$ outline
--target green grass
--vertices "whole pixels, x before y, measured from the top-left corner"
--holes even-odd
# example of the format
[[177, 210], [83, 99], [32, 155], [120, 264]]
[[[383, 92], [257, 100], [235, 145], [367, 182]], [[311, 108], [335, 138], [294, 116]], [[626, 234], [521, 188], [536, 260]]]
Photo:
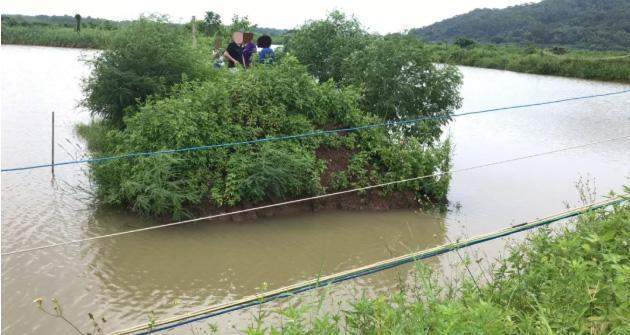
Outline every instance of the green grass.
[[321, 313], [316, 306], [310, 309], [304, 307], [287, 309], [280, 312], [283, 321], [280, 327], [267, 326], [265, 319], [259, 320], [247, 330], [247, 334], [630, 334], [630, 205], [619, 205], [613, 211], [592, 213], [583, 217], [573, 225], [552, 231], [548, 229], [539, 230], [511, 251], [508, 257], [500, 261], [493, 271], [490, 283], [479, 288], [472, 279], [467, 279], [457, 286], [439, 285], [436, 275], [427, 266], [419, 266], [418, 283], [400, 293], [376, 298], [359, 298], [349, 309], [336, 313]]
[[[25, 26], [3, 24], [1, 29], [2, 33], [2, 44], [29, 45], [60, 47], [104, 49], [118, 28], [110, 29], [104, 29], [85, 27], [82, 28], [80, 33], [77, 33], [73, 27], [69, 27], [54, 25], [23, 25]], [[214, 45], [214, 37], [205, 36], [201, 33], [197, 33], [197, 43], [200, 48], [204, 48], [210, 51]], [[281, 44], [285, 41], [285, 36], [272, 36], [273, 44]], [[223, 40], [223, 47], [225, 48], [229, 42], [229, 34]], [[189, 37], [191, 32], [182, 30], [182, 33]]]
[[113, 30], [106, 30], [90, 28], [83, 28], [79, 34], [73, 28], [54, 26], [15, 26], [3, 25], [1, 34], [2, 44], [32, 45], [58, 47], [86, 48], [103, 49], [111, 37]]
[[454, 45], [434, 44], [427, 44], [433, 51], [437, 62], [448, 63], [470, 66], [514, 71], [518, 72], [579, 78], [630, 83], [630, 57], [618, 58], [630, 54], [628, 53], [601, 51], [567, 50], [565, 54], [555, 54], [549, 49], [540, 49], [533, 47], [528, 47], [485, 45], [478, 44], [471, 48], [463, 48]]

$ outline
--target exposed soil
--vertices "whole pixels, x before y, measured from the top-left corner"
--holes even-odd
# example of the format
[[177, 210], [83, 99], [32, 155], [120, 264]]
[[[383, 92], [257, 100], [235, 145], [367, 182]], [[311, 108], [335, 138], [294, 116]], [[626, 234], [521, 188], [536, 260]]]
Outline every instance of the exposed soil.
[[[355, 192], [287, 205], [274, 207], [218, 218], [215, 220], [241, 222], [270, 217], [326, 210], [361, 210], [382, 211], [406, 208], [420, 208], [421, 206], [414, 192], [410, 191], [391, 193], [384, 195], [381, 189], [373, 189], [362, 192]], [[321, 185], [327, 189], [331, 184], [332, 175], [336, 172], [346, 170], [351, 158], [354, 153], [344, 148], [319, 147], [316, 151], [316, 157], [325, 161], [327, 166], [321, 177]], [[205, 216], [236, 211], [273, 204], [291, 200], [289, 199], [272, 199], [263, 203], [250, 204], [244, 203], [238, 206], [220, 207], [209, 206], [203, 209], [200, 215]]]
[[332, 175], [337, 172], [346, 170], [354, 153], [354, 152], [344, 148], [333, 148], [322, 146], [316, 150], [315, 154], [317, 158], [325, 161], [327, 165], [326, 170], [322, 174], [320, 181], [321, 185], [326, 188], [330, 187], [332, 179]]

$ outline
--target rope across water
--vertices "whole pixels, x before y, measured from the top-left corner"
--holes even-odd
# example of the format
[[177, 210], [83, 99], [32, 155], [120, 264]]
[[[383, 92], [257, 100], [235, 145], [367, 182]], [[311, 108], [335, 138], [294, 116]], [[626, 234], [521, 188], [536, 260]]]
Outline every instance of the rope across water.
[[522, 108], [554, 104], [565, 102], [617, 95], [630, 93], [630, 89], [626, 90], [585, 96], [574, 97], [556, 100], [504, 107], [481, 110], [451, 115], [443, 115], [417, 118], [408, 120], [390, 121], [381, 123], [322, 131], [316, 131], [307, 133], [292, 135], [279, 136], [242, 141], [214, 144], [209, 145], [165, 150], [146, 152], [141, 152], [112, 156], [78, 160], [57, 162], [53, 164], [49, 163], [18, 167], [2, 168], [1, 173], [38, 169], [56, 166], [91, 163], [98, 163], [115, 160], [139, 157], [144, 157], [187, 152], [201, 151], [210, 149], [232, 147], [278, 141], [292, 140], [320, 136], [325, 136], [340, 133], [353, 132], [382, 127], [406, 125], [418, 123], [423, 121], [445, 119], [456, 117]]
[[532, 158], [586, 147], [594, 145], [627, 139], [630, 139], [630, 135], [606, 139], [544, 152], [537, 153], [468, 167], [449, 171], [445, 171], [416, 177], [373, 185], [347, 190], [282, 202], [229, 212], [174, 222], [165, 224], [130, 230], [109, 234], [73, 240], [7, 252], [2, 253], [1, 256], [6, 256], [63, 246], [125, 235], [175, 226], [201, 221], [213, 219], [271, 208], [283, 206], [337, 196], [367, 190], [434, 177], [478, 169]]
[[254, 295], [230, 302], [213, 306], [186, 314], [152, 322], [152, 326], [146, 325], [141, 325], [112, 333], [112, 335], [119, 335], [132, 334], [143, 335], [168, 330], [201, 320], [269, 302], [280, 298], [284, 298], [314, 289], [364, 276], [409, 263], [443, 254], [463, 248], [553, 223], [562, 220], [580, 215], [593, 210], [600, 209], [625, 201], [620, 196], [600, 202], [565, 211], [545, 218], [506, 228], [498, 231], [451, 243], [389, 259], [361, 267], [313, 279], [267, 292]]

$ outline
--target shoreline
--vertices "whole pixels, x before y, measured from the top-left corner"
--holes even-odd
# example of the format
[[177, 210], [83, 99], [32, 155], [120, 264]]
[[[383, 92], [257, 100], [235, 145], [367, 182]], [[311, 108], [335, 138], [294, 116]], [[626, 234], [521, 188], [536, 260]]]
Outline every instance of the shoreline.
[[[624, 79], [609, 79], [593, 77], [595, 78], [588, 78], [584, 76], [571, 75], [567, 75], [560, 73], [547, 74], [540, 71], [520, 71], [517, 69], [511, 68], [507, 66], [499, 67], [501, 66], [485, 66], [463, 62], [449, 61], [445, 62], [437, 56], [436, 62], [440, 63], [478, 68], [514, 72], [517, 73], [530, 74], [555, 77], [567, 78], [610, 83], [626, 84], [630, 84], [630, 78]], [[81, 49], [92, 51], [98, 51], [103, 50], [103, 48], [66, 45], [52, 45], [32, 43], [27, 44], [21, 43], [8, 43], [4, 41], [1, 41], [1, 45], [14, 46], [26, 46], [58, 48]], [[592, 59], [585, 58], [583, 59], [568, 59], [565, 61], [595, 61]], [[591, 51], [595, 53], [599, 51]], [[521, 57], [523, 60], [525, 57]]]
[[[393, 192], [383, 195], [376, 189], [362, 194], [356, 193], [345, 194], [322, 199], [307, 200], [302, 202], [266, 208], [265, 207], [282, 201], [271, 200], [262, 203], [220, 207], [202, 206], [195, 213], [200, 217], [227, 214], [225, 216], [208, 219], [218, 222], [252, 222], [262, 219], [299, 215], [316, 212], [335, 211], [356, 211], [385, 212], [395, 210], [427, 210], [433, 208], [439, 208], [448, 204], [437, 201], [429, 203], [421, 201], [410, 191]], [[252, 210], [247, 212], [234, 214], [229, 213], [252, 209], [262, 207], [260, 210]], [[171, 222], [165, 217], [161, 217], [159, 222]]]

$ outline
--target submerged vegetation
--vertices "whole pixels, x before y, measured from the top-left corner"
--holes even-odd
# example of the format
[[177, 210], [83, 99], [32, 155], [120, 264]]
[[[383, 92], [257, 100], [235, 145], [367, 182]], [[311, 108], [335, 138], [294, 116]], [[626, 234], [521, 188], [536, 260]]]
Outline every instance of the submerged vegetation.
[[[99, 199], [105, 204], [128, 208], [146, 215], [181, 217], [194, 212], [236, 206], [248, 206], [430, 174], [450, 169], [450, 144], [440, 140], [441, 129], [460, 102], [458, 91], [461, 80], [456, 68], [432, 65], [430, 52], [417, 41], [399, 36], [369, 38], [356, 21], [346, 19], [341, 13], [333, 13], [329, 19], [309, 24], [324, 24], [330, 31], [352, 25], [365, 47], [343, 60], [342, 64], [326, 64], [320, 69], [325, 73], [338, 73], [339, 77], [321, 79], [304, 53], [293, 56], [291, 47], [274, 65], [259, 65], [247, 70], [212, 69], [209, 57], [199, 57], [163, 22], [144, 19], [131, 24], [114, 35], [111, 45], [93, 63], [93, 71], [85, 86], [85, 105], [102, 118], [79, 128], [95, 157], [245, 141], [426, 116], [439, 118], [420, 125], [382, 127], [330, 136], [218, 148], [183, 153], [100, 162], [91, 165], [91, 174], [96, 182]], [[445, 202], [449, 178], [445, 174], [388, 187], [365, 195], [375, 197], [396, 193], [408, 205], [418, 205], [418, 201]], [[383, 46], [416, 43], [411, 47], [394, 49], [386, 68], [380, 68]], [[357, 65], [370, 70], [365, 74], [356, 70]], [[141, 41], [148, 31], [152, 39]], [[302, 36], [315, 39], [307, 30]], [[379, 98], [377, 91], [388, 95]]]
[[416, 281], [401, 288], [401, 292], [389, 297], [382, 296], [375, 298], [359, 297], [348, 309], [335, 313], [319, 311], [322, 302], [279, 311], [282, 327], [269, 326], [264, 317], [247, 330], [248, 334], [552, 334], [626, 334], [630, 332], [630, 256], [628, 252], [630, 237], [630, 205], [617, 205], [614, 210], [593, 212], [577, 220], [576, 225], [556, 230], [544, 228], [530, 235], [526, 241], [513, 248], [509, 255], [495, 266], [491, 281], [480, 287], [481, 278], [465, 277], [458, 284], [450, 283], [445, 286], [439, 283], [437, 274], [426, 266], [419, 265]]
[[436, 62], [505, 70], [528, 73], [622, 82], [630, 83], [630, 54], [618, 52], [584, 51], [557, 47], [546, 49], [534, 47], [503, 46], [478, 44], [471, 40], [461, 39], [452, 44], [428, 44], [435, 54]]

